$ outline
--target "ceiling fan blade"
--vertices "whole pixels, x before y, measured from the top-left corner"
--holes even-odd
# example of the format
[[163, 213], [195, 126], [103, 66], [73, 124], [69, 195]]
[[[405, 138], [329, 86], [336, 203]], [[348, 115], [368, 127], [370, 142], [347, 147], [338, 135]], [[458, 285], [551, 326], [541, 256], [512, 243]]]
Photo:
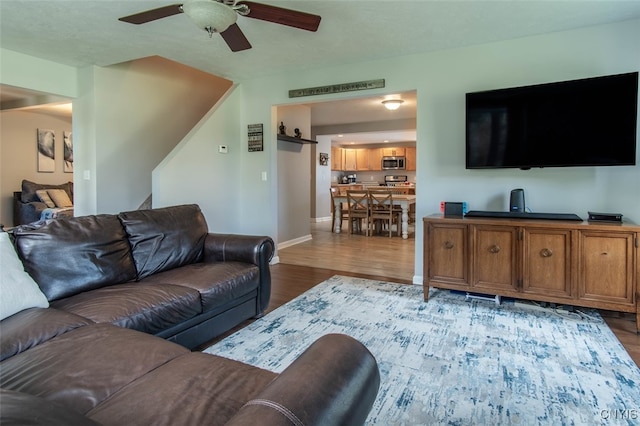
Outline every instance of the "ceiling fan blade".
[[248, 6], [250, 10], [246, 16], [252, 18], [289, 26], [313, 32], [317, 31], [321, 18], [320, 16], [297, 11], [248, 1], [240, 1], [239, 4], [244, 4]]
[[181, 4], [174, 4], [142, 12], [124, 17], [119, 18], [119, 20], [125, 22], [133, 24], [142, 24], [159, 19], [182, 13]]
[[235, 52], [249, 49], [252, 47], [251, 45], [238, 25], [234, 23], [226, 30], [221, 33], [220, 34], [225, 41], [233, 52]]

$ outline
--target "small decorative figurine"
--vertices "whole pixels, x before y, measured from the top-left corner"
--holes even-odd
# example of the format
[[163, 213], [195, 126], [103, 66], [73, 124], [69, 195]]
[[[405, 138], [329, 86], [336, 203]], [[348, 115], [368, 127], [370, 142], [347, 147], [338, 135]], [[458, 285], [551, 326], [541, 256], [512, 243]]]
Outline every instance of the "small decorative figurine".
[[281, 120], [281, 123], [279, 127], [279, 131], [281, 135], [286, 135], [286, 128]]
[[295, 137], [298, 138], [302, 138], [302, 134], [299, 129], [300, 128], [295, 128], [294, 131]]

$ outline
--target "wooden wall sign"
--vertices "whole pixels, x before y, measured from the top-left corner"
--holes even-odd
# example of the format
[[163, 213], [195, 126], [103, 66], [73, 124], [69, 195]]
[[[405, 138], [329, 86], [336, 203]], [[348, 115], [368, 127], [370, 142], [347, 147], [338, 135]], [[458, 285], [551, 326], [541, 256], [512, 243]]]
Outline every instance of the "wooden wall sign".
[[378, 79], [376, 80], [372, 80], [348, 83], [344, 83], [331, 85], [308, 88], [289, 90], [289, 98], [318, 95], [332, 94], [336, 93], [383, 88], [385, 87], [385, 79]]
[[252, 124], [248, 125], [248, 151], [251, 152], [263, 151], [263, 124], [261, 123], [259, 124]]

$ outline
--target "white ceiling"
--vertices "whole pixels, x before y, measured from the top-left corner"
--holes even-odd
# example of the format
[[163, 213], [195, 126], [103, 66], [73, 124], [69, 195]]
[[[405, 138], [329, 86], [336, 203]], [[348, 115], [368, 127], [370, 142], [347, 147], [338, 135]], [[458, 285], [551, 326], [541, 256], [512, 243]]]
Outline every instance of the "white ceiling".
[[406, 0], [384, 1], [350, 0], [290, 0], [264, 1], [269, 4], [319, 15], [322, 19], [319, 30], [315, 33], [244, 17], [238, 17], [238, 24], [254, 47], [246, 51], [232, 53], [218, 35], [212, 38], [192, 24], [186, 15], [180, 14], [141, 25], [133, 25], [118, 21], [119, 17], [170, 4], [171, 0], [0, 0], [0, 45], [4, 48], [78, 67], [91, 65], [106, 66], [148, 56], [158, 55], [234, 81], [296, 69], [308, 69], [490, 42], [617, 21], [640, 18], [640, 0], [582, 0], [546, 1], [508, 0], [502, 1], [466, 0]]
[[[158, 55], [234, 81], [287, 71], [308, 69], [478, 44], [631, 19], [640, 18], [640, 0], [501, 0], [406, 0], [384, 1], [358, 0], [291, 0], [263, 1], [268, 4], [320, 15], [322, 20], [318, 31], [314, 33], [244, 17], [238, 17], [238, 24], [254, 48], [233, 54], [218, 35], [211, 38], [191, 23], [186, 15], [180, 14], [142, 25], [133, 25], [117, 21], [120, 17], [173, 3], [165, 0], [0, 0], [0, 47], [76, 67], [94, 65], [105, 66], [154, 55]], [[380, 107], [380, 97], [313, 105], [312, 110], [312, 125], [339, 124], [343, 122], [366, 122], [385, 119], [394, 115]], [[393, 117], [415, 114], [415, 103], [408, 100]], [[1, 90], [5, 103], [5, 85]], [[385, 135], [368, 135], [379, 139]]]

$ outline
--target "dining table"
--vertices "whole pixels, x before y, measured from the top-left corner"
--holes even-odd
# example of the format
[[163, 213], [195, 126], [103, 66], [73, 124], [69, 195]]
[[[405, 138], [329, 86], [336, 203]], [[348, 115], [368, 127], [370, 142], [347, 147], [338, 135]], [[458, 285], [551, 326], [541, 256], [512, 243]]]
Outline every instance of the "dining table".
[[[402, 219], [401, 223], [402, 239], [408, 239], [408, 226], [410, 206], [416, 203], [416, 195], [402, 194], [394, 194], [392, 199], [393, 205], [400, 206], [402, 212], [401, 219]], [[347, 203], [347, 194], [336, 194], [333, 196], [334, 204], [335, 226], [334, 233], [341, 233], [341, 229], [342, 207], [343, 203]]]

